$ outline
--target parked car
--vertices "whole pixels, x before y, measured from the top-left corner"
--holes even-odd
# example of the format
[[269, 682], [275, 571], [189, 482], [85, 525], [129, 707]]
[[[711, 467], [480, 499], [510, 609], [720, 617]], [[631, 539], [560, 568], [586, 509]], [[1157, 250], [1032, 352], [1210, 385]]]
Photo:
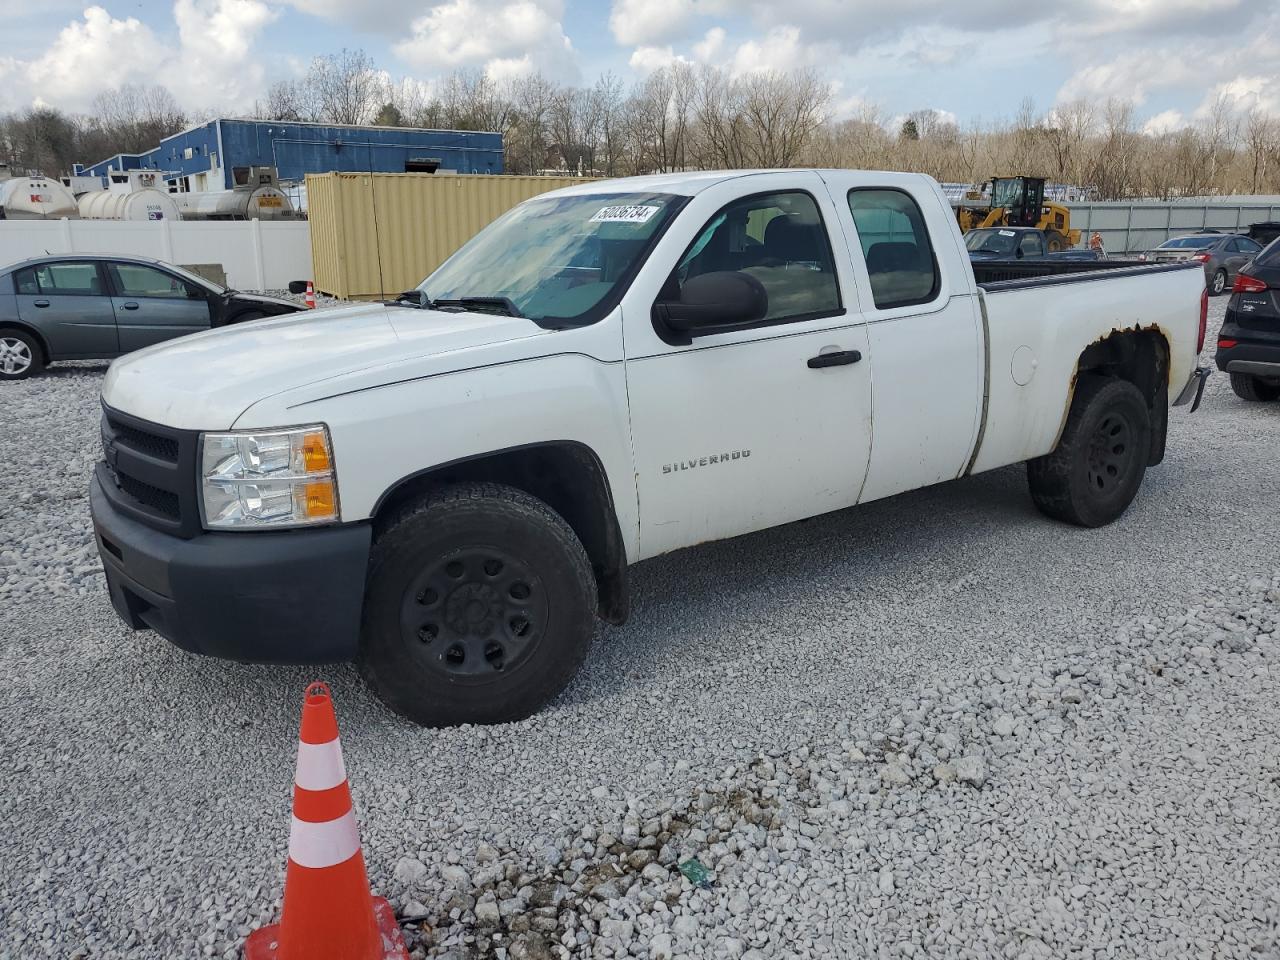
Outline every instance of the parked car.
[[75, 254], [28, 259], [0, 270], [0, 380], [18, 380], [38, 373], [50, 362], [78, 359], [110, 359], [156, 343], [193, 332], [301, 310], [303, 306], [287, 300], [238, 292], [211, 282], [181, 267], [148, 258]]
[[620, 624], [629, 614], [628, 566], [645, 559], [1027, 460], [1031, 499], [1048, 517], [1091, 528], [1120, 517], [1165, 449], [1169, 406], [1196, 401], [1207, 371], [1198, 366], [1208, 299], [1197, 263], [1148, 265], [1039, 261], [1049, 276], [987, 283], [982, 262], [970, 263], [952, 211], [938, 183], [921, 174], [786, 170], [678, 174], [586, 183], [530, 199], [491, 223], [414, 290], [392, 301], [239, 325], [181, 344], [152, 347], [112, 364], [102, 387], [104, 456], [90, 484], [91, 511], [112, 604], [129, 627], [154, 630], [187, 650], [249, 662], [355, 661], [383, 701], [419, 723], [502, 722], [528, 716], [561, 692], [584, 660], [599, 616]]
[[1153, 249], [1139, 255], [1139, 259], [1149, 262], [1162, 263], [1192, 260], [1203, 264], [1207, 287], [1211, 295], [1219, 295], [1227, 290], [1240, 268], [1262, 250], [1262, 246], [1248, 236], [1210, 231], [1203, 231], [1199, 233], [1171, 238]]
[[1280, 237], [1280, 221], [1264, 221], [1251, 224], [1247, 232], [1250, 238], [1264, 247], [1268, 246], [1272, 241]]
[[970, 230], [964, 234], [965, 246], [972, 260], [987, 259], [1008, 259], [1041, 258], [1048, 255], [1048, 240], [1044, 231], [1031, 227], [996, 227]]
[[1237, 396], [1248, 401], [1280, 401], [1280, 238], [1273, 241], [1237, 274], [1220, 331], [1215, 358], [1218, 369], [1229, 374], [1232, 387]]
[[1049, 238], [1045, 231], [1031, 227], [974, 228], [964, 234], [965, 245], [971, 260], [1020, 260], [1025, 259], [1104, 260], [1108, 257], [1100, 250], [1084, 246], [1055, 251], [1049, 251]]

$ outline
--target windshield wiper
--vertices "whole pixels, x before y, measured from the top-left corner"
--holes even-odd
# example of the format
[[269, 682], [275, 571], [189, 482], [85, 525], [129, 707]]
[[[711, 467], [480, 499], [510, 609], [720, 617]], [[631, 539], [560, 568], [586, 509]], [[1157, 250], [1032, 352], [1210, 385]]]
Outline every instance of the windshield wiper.
[[417, 289], [413, 289], [399, 293], [393, 300], [383, 301], [389, 305], [402, 306], [424, 309], [430, 308], [433, 304], [426, 292]]
[[523, 314], [510, 298], [499, 296], [465, 296], [467, 297], [441, 299], [427, 302], [430, 309], [453, 308], [460, 308], [464, 310], [473, 310], [477, 312], [495, 312], [513, 317], [524, 318]]

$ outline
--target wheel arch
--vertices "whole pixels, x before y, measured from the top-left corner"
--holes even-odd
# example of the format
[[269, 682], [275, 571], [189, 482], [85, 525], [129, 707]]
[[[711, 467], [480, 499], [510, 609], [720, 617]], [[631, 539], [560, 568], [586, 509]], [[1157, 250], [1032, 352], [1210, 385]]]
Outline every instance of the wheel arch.
[[0, 319], [0, 331], [7, 330], [17, 330], [34, 338], [41, 351], [44, 364], [48, 364], [53, 360], [47, 340], [37, 328], [20, 320]]
[[598, 616], [610, 623], [621, 624], [629, 614], [630, 601], [626, 553], [607, 473], [597, 453], [584, 443], [564, 440], [532, 443], [474, 455], [421, 470], [396, 481], [379, 496], [372, 510], [375, 537], [398, 506], [419, 497], [433, 488], [457, 482], [482, 481], [506, 484], [538, 498], [563, 517], [581, 541], [591, 563], [598, 588]]
[[1157, 465], [1163, 460], [1167, 441], [1170, 341], [1158, 326], [1115, 331], [1089, 345], [1081, 354], [1077, 364], [1076, 378], [1091, 373], [1114, 377], [1134, 383], [1147, 401], [1152, 431], [1152, 448], [1148, 466]]

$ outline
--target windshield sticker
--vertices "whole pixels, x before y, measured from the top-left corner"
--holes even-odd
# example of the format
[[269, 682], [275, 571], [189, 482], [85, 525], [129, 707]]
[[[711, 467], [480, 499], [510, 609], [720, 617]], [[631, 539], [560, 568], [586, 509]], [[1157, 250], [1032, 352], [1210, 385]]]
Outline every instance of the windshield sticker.
[[999, 233], [1002, 236], [1012, 237], [1016, 235], [1014, 231], [1006, 230], [1000, 230]]
[[660, 206], [644, 205], [617, 205], [602, 208], [590, 218], [590, 222], [618, 222], [644, 224], [660, 210]]

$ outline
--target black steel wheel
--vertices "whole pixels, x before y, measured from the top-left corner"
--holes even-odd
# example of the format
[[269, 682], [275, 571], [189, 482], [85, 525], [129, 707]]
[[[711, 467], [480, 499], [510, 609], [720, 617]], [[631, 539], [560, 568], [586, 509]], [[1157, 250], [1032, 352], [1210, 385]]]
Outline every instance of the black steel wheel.
[[1118, 519], [1133, 501], [1141, 485], [1151, 453], [1152, 435], [1150, 411], [1141, 392], [1131, 382], [1097, 375], [1083, 375], [1078, 382], [1067, 422], [1057, 448], [1050, 454], [1028, 461], [1028, 479], [1034, 503], [1048, 516], [1080, 526], [1098, 527]]
[[1133, 469], [1132, 447], [1135, 428], [1123, 408], [1112, 408], [1105, 413], [1089, 441], [1087, 460], [1087, 474], [1089, 486], [1104, 495], [1128, 481]]
[[400, 613], [400, 626], [403, 642], [419, 651], [425, 668], [449, 682], [482, 683], [494, 673], [518, 668], [533, 655], [549, 624], [548, 592], [539, 576], [522, 560], [501, 549], [473, 547], [446, 554], [425, 567], [405, 591]]
[[440, 488], [418, 501], [403, 506], [377, 528], [368, 577], [359, 662], [367, 682], [385, 703], [406, 717], [426, 726], [505, 722], [526, 718], [550, 701], [568, 684], [584, 659], [594, 632], [597, 584], [584, 549], [570, 526], [545, 503], [520, 490], [493, 483], [463, 483]]

